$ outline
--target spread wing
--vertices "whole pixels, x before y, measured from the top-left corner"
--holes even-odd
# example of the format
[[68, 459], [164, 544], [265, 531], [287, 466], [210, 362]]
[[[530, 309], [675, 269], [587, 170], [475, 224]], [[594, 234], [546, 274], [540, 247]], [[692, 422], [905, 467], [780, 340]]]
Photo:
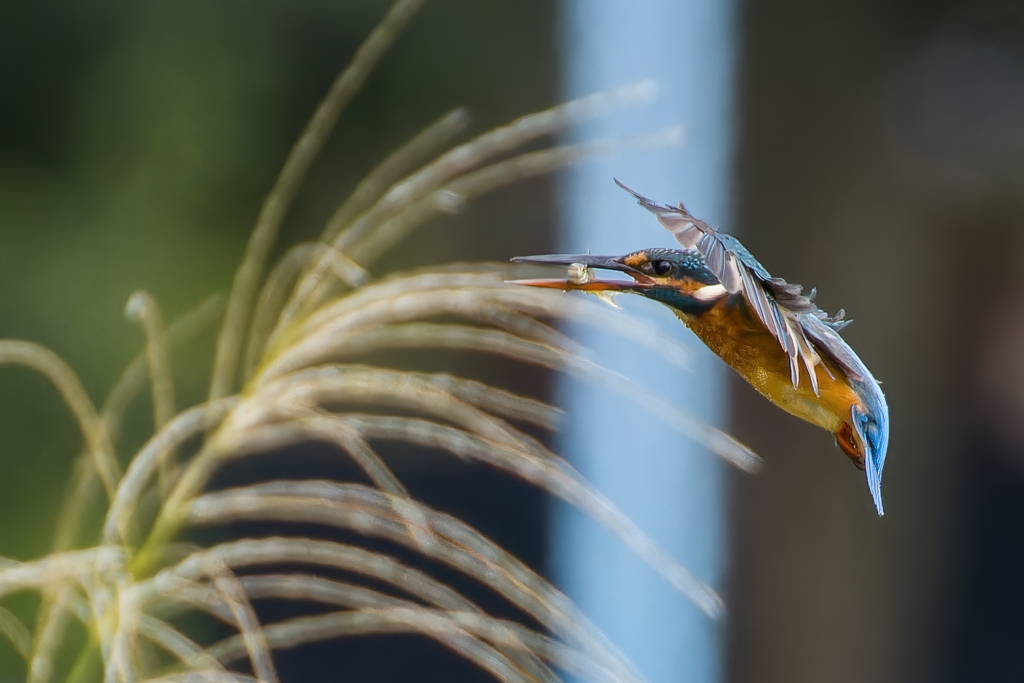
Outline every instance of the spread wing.
[[658, 203], [644, 197], [616, 180], [617, 184], [636, 198], [639, 204], [656, 215], [660, 223], [673, 233], [678, 242], [687, 248], [696, 249], [702, 254], [709, 269], [730, 293], [741, 292], [751, 308], [788, 355], [793, 386], [799, 387], [801, 363], [805, 367], [814, 392], [818, 395], [818, 384], [814, 366], [821, 364], [820, 350], [854, 377], [861, 375], [862, 365], [837, 332], [851, 322], [843, 320], [843, 310], [831, 318], [813, 303], [815, 290], [805, 295], [801, 286], [772, 276], [739, 241], [691, 215], [681, 203], [675, 207]]

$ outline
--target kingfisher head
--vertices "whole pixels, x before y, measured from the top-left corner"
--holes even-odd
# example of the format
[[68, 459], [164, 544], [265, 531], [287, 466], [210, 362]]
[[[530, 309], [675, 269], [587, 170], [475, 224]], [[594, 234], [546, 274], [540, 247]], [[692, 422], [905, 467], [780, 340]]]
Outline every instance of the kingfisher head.
[[[726, 294], [725, 288], [708, 268], [702, 255], [695, 249], [677, 249], [649, 248], [618, 257], [587, 255], [546, 255], [513, 258], [513, 262], [538, 263], [569, 266], [569, 279], [520, 280], [520, 284], [561, 289], [597, 292], [631, 292], [656, 300], [686, 314], [697, 314]], [[594, 274], [594, 270], [611, 271], [627, 275], [630, 279], [608, 277]]]

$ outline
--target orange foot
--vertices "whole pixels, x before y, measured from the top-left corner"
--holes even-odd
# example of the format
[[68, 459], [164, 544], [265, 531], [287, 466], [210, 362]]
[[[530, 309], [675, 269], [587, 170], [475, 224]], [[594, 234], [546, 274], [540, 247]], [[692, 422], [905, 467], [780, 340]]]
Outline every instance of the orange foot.
[[843, 451], [853, 462], [858, 469], [864, 470], [864, 457], [860, 450], [852, 427], [848, 423], [844, 422], [839, 431], [834, 434], [839, 445]]

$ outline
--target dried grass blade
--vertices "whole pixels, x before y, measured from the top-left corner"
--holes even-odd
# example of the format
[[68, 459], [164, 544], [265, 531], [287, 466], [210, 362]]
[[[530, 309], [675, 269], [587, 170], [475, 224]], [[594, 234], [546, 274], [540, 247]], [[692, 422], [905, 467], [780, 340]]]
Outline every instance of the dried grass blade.
[[330, 245], [323, 245], [320, 251], [323, 255], [329, 269], [337, 280], [354, 289], [365, 284], [371, 279], [369, 272], [343, 252]]
[[70, 621], [69, 603], [72, 589], [66, 586], [51, 596], [44, 598], [31, 650], [28, 667], [28, 683], [49, 683], [52, 677], [56, 658], [56, 652]]
[[[147, 338], [146, 350], [154, 412], [154, 431], [161, 429], [175, 414], [175, 394], [169, 347], [163, 317], [157, 304], [151, 295], [142, 289], [132, 294], [126, 306], [125, 312], [127, 317], [140, 323]], [[162, 496], [166, 494], [177, 473], [173, 455], [162, 459], [160, 470], [160, 489]]]
[[0, 606], [0, 634], [6, 637], [20, 656], [27, 662], [31, 656], [32, 642], [32, 638], [26, 626], [10, 611]]
[[149, 481], [165, 458], [186, 441], [221, 421], [237, 403], [237, 398], [231, 397], [208, 404], [202, 404], [181, 413], [150, 439], [133, 459], [113, 498], [104, 523], [103, 534], [106, 543], [115, 543], [125, 541], [136, 506]]
[[502, 186], [540, 175], [545, 175], [587, 159], [610, 155], [627, 150], [659, 149], [680, 144], [682, 137], [682, 128], [674, 127], [652, 134], [623, 139], [607, 139], [561, 146], [550, 149], [525, 153], [469, 173], [421, 198], [396, 215], [380, 223], [359, 242], [349, 249], [352, 258], [367, 266], [418, 226], [436, 214], [453, 212], [464, 203]]
[[344, 450], [378, 487], [387, 492], [403, 496], [407, 494], [405, 487], [380, 457], [362, 438], [357, 431], [348, 426], [344, 421], [332, 415], [309, 411], [308, 416], [299, 418], [300, 425], [309, 431], [314, 438], [335, 443]]
[[313, 257], [319, 245], [315, 242], [302, 242], [289, 248], [270, 271], [258, 297], [246, 343], [243, 364], [243, 378], [247, 380], [259, 363], [271, 333], [275, 326], [277, 318], [285, 304], [290, 289], [300, 274]]
[[198, 552], [174, 566], [139, 584], [144, 603], [177, 600], [184, 584], [197, 580], [204, 575], [203, 566], [214, 560], [224, 561], [232, 569], [255, 566], [281, 564], [300, 564], [329, 567], [366, 576], [391, 585], [425, 602], [439, 607], [461, 611], [479, 611], [478, 607], [459, 593], [425, 573], [407, 566], [387, 555], [344, 544], [306, 539], [272, 537], [226, 543]]
[[548, 345], [521, 338], [503, 331], [451, 324], [425, 323], [411, 323], [388, 326], [330, 340], [331, 346], [326, 348], [302, 348], [304, 355], [288, 353], [282, 355], [275, 363], [274, 372], [283, 371], [289, 364], [312, 365], [326, 360], [386, 349], [407, 348], [440, 348], [464, 350], [506, 356], [514, 359], [573, 374], [624, 396], [653, 412], [683, 434], [701, 444], [733, 465], [747, 472], [755, 472], [761, 467], [761, 458], [747, 447], [729, 435], [706, 424], [665, 400], [647, 391], [629, 379], [578, 356]]
[[77, 421], [108, 497], [112, 498], [120, 473], [120, 467], [114, 454], [107, 435], [106, 426], [77, 376], [63, 360], [47, 348], [33, 342], [17, 340], [0, 340], [0, 364], [14, 364], [26, 366], [39, 372], [48, 378], [56, 387]]
[[93, 571], [100, 566], [110, 566], [119, 562], [123, 556], [122, 549], [100, 546], [83, 550], [69, 551], [51, 554], [38, 560], [0, 567], [0, 597], [24, 590], [37, 590], [58, 585], [66, 581], [77, 580]]
[[[524, 651], [551, 663], [558, 668], [589, 680], [621, 683], [623, 678], [581, 651], [570, 647], [558, 640], [536, 632], [516, 622], [502, 620], [477, 612], [463, 612], [447, 611], [444, 615], [469, 633], [483, 639], [500, 648], [511, 658]], [[299, 601], [309, 601], [348, 609], [371, 608], [377, 609], [398, 608], [424, 609], [418, 605], [365, 587], [308, 575], [273, 574], [240, 577], [251, 600], [272, 599]]]
[[[513, 310], [537, 317], [561, 318], [597, 327], [605, 331], [610, 331], [653, 351], [677, 367], [688, 368], [692, 353], [677, 337], [667, 335], [654, 326], [584, 297], [566, 297], [558, 293], [507, 284], [504, 279], [525, 272], [494, 263], [494, 274], [439, 274], [421, 275], [372, 285], [324, 307], [294, 331], [291, 337], [294, 346], [299, 340], [307, 348], [323, 343], [323, 338], [333, 339], [344, 332], [443, 315], [451, 315], [480, 322], [489, 322], [493, 315]], [[566, 345], [562, 334], [555, 345], [568, 349], [579, 348], [572, 343]], [[273, 365], [262, 372], [264, 378], [277, 372]], [[284, 354], [302, 354], [289, 348]]]
[[[402, 500], [408, 497], [406, 489], [380, 457], [359, 434], [342, 420], [332, 415], [310, 411], [310, 416], [298, 420], [303, 428], [310, 430], [313, 436], [336, 444], [345, 451], [378, 487]], [[403, 519], [409, 533], [416, 538], [419, 546], [425, 546], [432, 541], [427, 534], [422, 533], [423, 521], [414, 510], [409, 510], [404, 506], [396, 506], [395, 511]]]
[[[105, 619], [106, 596], [99, 601], [94, 598], [99, 591], [89, 592], [95, 615], [95, 622], [100, 625], [98, 629], [101, 646], [104, 656], [104, 683], [134, 683], [139, 679], [141, 667], [138, 660], [140, 650], [138, 646], [136, 626], [139, 614], [135, 591], [130, 590], [122, 580], [112, 587], [109, 583], [103, 588], [110, 589], [112, 606], [110, 611], [117, 611], [112, 625], [109, 618]], [[113, 626], [112, 633], [107, 632]]]
[[277, 683], [278, 679], [271, 652], [271, 647], [250, 601], [238, 579], [225, 563], [213, 573], [213, 584], [232, 613], [236, 625], [239, 631], [239, 637], [248, 656], [254, 672], [259, 680], [269, 683]]
[[154, 643], [177, 659], [188, 668], [193, 669], [223, 670], [223, 667], [217, 659], [209, 655], [200, 645], [166, 622], [150, 615], [142, 614], [137, 617], [136, 627], [139, 635]]
[[[513, 683], [540, 683], [559, 680], [552, 674], [539, 680], [523, 671], [498, 650], [467, 634], [441, 612], [404, 610], [398, 613], [388, 610], [354, 610], [309, 617], [300, 617], [269, 625], [265, 628], [268, 640], [277, 649], [287, 649], [309, 643], [348, 636], [402, 633], [420, 633], [438, 640], [501, 681]], [[224, 662], [236, 659], [242, 654], [238, 637], [231, 637], [209, 648], [209, 653]]]
[[199, 670], [177, 673], [155, 678], [148, 679], [143, 683], [267, 683], [249, 675], [225, 671], [222, 667], [217, 669]]
[[496, 645], [512, 648], [525, 646], [531, 654], [574, 676], [581, 676], [590, 681], [607, 681], [611, 683], [622, 683], [633, 678], [624, 678], [621, 674], [606, 667], [582, 652], [567, 646], [560, 641], [528, 629], [517, 623], [504, 621], [473, 613], [448, 612], [446, 616], [463, 629]]
[[[246, 450], [237, 443], [263, 421], [297, 416], [295, 411], [308, 414], [309, 407], [340, 400], [412, 408], [453, 421], [490, 438], [548, 457], [555, 457], [534, 439], [501, 420], [409, 374], [391, 370], [330, 367], [309, 370], [281, 380], [278, 386], [265, 387], [237, 410], [218, 432], [215, 446], [208, 445], [191, 461], [166, 502], [144, 546], [136, 558], [135, 573], [143, 573], [153, 566], [161, 547], [180, 527], [179, 512], [190, 498], [198, 493], [218, 466], [233, 453], [237, 456]], [[113, 536], [121, 531], [114, 525], [104, 527]], [[118, 520], [124, 519], [123, 506], [119, 506]], [[146, 460], [147, 465], [156, 459], [155, 455]], [[133, 482], [145, 479], [133, 476]]]
[[520, 421], [553, 430], [562, 411], [552, 405], [480, 382], [445, 373], [407, 373], [412, 377], [429, 384], [487, 412], [509, 419]]
[[[381, 194], [414, 166], [464, 129], [469, 117], [464, 109], [459, 108], [450, 112], [415, 136], [411, 141], [388, 157], [364, 178], [349, 197], [332, 216], [325, 227], [321, 240], [329, 244], [350, 221], [380, 198]], [[310, 295], [328, 270], [326, 261], [320, 260], [311, 267], [314, 276], [302, 278], [281, 311], [276, 329], [283, 329], [302, 310], [308, 310]], [[336, 249], [336, 253], [344, 253]]]
[[400, 32], [422, 4], [422, 0], [395, 0], [385, 17], [358, 48], [350, 63], [338, 76], [312, 116], [305, 129], [292, 149], [262, 207], [241, 263], [235, 276], [222, 330], [218, 341], [210, 392], [210, 399], [220, 398], [232, 393], [243, 334], [248, 327], [254, 296], [270, 250], [276, 239], [280, 225], [313, 160], [319, 153], [342, 111], [358, 91], [369, 74], [390, 47]]
[[586, 348], [556, 328], [512, 307], [506, 308], [500, 305], [490, 307], [474, 315], [473, 320], [478, 323], [511, 333], [516, 336], [582, 355], [587, 353]]
[[[377, 203], [354, 220], [334, 239], [334, 246], [345, 252], [371, 232], [383, 221], [392, 217], [450, 181], [501, 154], [509, 152], [536, 138], [561, 131], [577, 122], [601, 116], [620, 106], [650, 101], [657, 92], [653, 81], [647, 80], [608, 92], [595, 94], [542, 111], [524, 116], [504, 126], [494, 129], [450, 150], [431, 163], [391, 187]], [[322, 281], [327, 269], [319, 267], [309, 273], [297, 287], [290, 310], [303, 306], [308, 310], [316, 306], [329, 289]]]
[[363, 178], [348, 198], [328, 220], [321, 238], [324, 242], [331, 242], [350, 221], [374, 202], [404, 174], [427, 158], [446, 143], [464, 130], [470, 118], [466, 109], [460, 107], [449, 112], [417, 134], [414, 138], [390, 155]]
[[521, 117], [505, 125], [486, 132], [474, 139], [452, 149], [390, 189], [370, 211], [366, 212], [336, 238], [334, 245], [345, 252], [374, 228], [380, 220], [389, 216], [451, 180], [475, 168], [498, 155], [509, 152], [536, 138], [557, 133], [574, 124], [604, 115], [616, 108], [626, 105], [649, 102], [654, 96], [656, 89], [653, 81], [646, 80], [607, 92], [594, 94], [535, 113]]
[[501, 444], [491, 443], [456, 428], [413, 418], [347, 415], [348, 423], [369, 439], [395, 440], [448, 451], [458, 456], [482, 461], [521, 477], [554, 495], [585, 511], [619, 537], [621, 541], [710, 617], [719, 618], [724, 612], [724, 604], [718, 594], [662, 549], [608, 499], [592, 488], [564, 462], [552, 462]]
[[[109, 393], [103, 405], [101, 414], [107, 426], [109, 438], [113, 444], [120, 440], [123, 416], [129, 405], [141, 390], [149, 375], [147, 352], [144, 348], [126, 368]], [[167, 327], [166, 332], [167, 345], [172, 349], [190, 340], [214, 323], [224, 311], [225, 299], [220, 293], [204, 299], [201, 303], [178, 318]]]
[[315, 261], [333, 272], [337, 279], [351, 287], [364, 285], [370, 279], [367, 271], [332, 246], [317, 242], [306, 242], [295, 246], [288, 250], [271, 271], [261, 291], [254, 315], [246, 348], [244, 367], [244, 376], [247, 380], [257, 366], [270, 340], [282, 324], [280, 320], [290, 319], [294, 313], [290, 307], [294, 304], [287, 298], [298, 277]]
[[[424, 609], [416, 603], [387, 595], [371, 589], [347, 583], [312, 576], [279, 574], [250, 576], [241, 579], [251, 599], [271, 599], [314, 602], [340, 608], [356, 609], [363, 608], [384, 609], [391, 608]], [[470, 625], [467, 631], [475, 637], [482, 637], [500, 650], [520, 667], [538, 679], [546, 678], [545, 668], [527, 644], [531, 636], [535, 642], [544, 637], [514, 622], [498, 620], [479, 612], [456, 612], [444, 611], [445, 616], [453, 618], [457, 615], [465, 615], [464, 621]], [[475, 622], [471, 619], [472, 615], [479, 616], [479, 621]]]
[[[515, 445], [523, 449], [548, 454], [547, 450], [508, 423], [441, 389], [413, 373], [367, 366], [349, 366], [335, 365], [308, 369], [281, 378], [276, 382], [264, 386], [251, 398], [250, 420], [265, 421], [279, 415], [286, 416], [295, 412], [295, 407], [304, 405], [321, 406], [341, 402], [416, 410], [432, 416], [451, 421], [490, 439]], [[226, 440], [249, 425], [248, 421], [243, 425], [228, 424], [221, 437]]]
[[362, 586], [306, 574], [263, 574], [242, 576], [240, 580], [251, 600], [272, 599], [313, 602], [336, 607], [353, 608], [370, 607], [374, 608], [407, 606], [418, 604], [407, 600], [390, 595]]
[[171, 419], [175, 413], [175, 395], [168, 342], [163, 317], [156, 302], [150, 294], [143, 290], [138, 290], [131, 295], [126, 305], [125, 314], [129, 319], [138, 322], [142, 327], [146, 336], [146, 353], [153, 399], [155, 429], [158, 430]]
[[267, 384], [289, 374], [297, 374], [303, 370], [342, 358], [356, 356], [374, 351], [404, 348], [442, 348], [473, 351], [504, 356], [547, 367], [555, 367], [563, 365], [557, 361], [562, 352], [558, 349], [516, 336], [502, 331], [464, 325], [433, 323], [407, 323], [389, 325], [359, 331], [344, 335], [318, 334], [299, 343], [275, 359], [260, 378], [261, 384]]
[[[358, 485], [319, 481], [273, 482], [206, 495], [199, 498], [192, 505], [191, 522], [195, 524], [218, 524], [241, 520], [270, 520], [319, 524], [349, 529], [416, 548], [426, 556], [451, 566], [489, 587], [562, 637], [580, 644], [598, 661], [616, 671], [622, 680], [637, 680], [628, 664], [597, 632], [564, 595], [513, 556], [461, 521], [410, 500], [396, 501], [395, 497]], [[421, 546], [416, 535], [408, 531], [407, 520], [414, 515], [395, 513], [396, 509], [413, 512], [423, 526], [419, 534], [429, 534], [435, 541], [428, 546]]]
[[[97, 494], [95, 471], [90, 454], [87, 450], [76, 459], [70, 484], [59, 514], [57, 528], [52, 548], [56, 552], [64, 551], [73, 546], [87, 509]], [[109, 442], [114, 446], [120, 439], [123, 416], [128, 406], [141, 389], [148, 375], [148, 366], [145, 350], [133, 359], [109, 393], [101, 412], [102, 418], [107, 427]], [[203, 329], [214, 322], [223, 310], [224, 302], [222, 295], [213, 295], [173, 322], [167, 329], [167, 344], [172, 348], [190, 339]]]

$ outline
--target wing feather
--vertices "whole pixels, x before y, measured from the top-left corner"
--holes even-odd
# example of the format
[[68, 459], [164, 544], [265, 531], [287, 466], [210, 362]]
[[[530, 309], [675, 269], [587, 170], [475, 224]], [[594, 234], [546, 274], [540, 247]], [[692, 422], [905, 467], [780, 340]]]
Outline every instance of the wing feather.
[[802, 314], [801, 319], [801, 326], [818, 349], [826, 355], [841, 368], [851, 380], [858, 382], [865, 382], [870, 375], [862, 362], [840, 336], [838, 332], [817, 316], [812, 314]]
[[[813, 303], [814, 291], [805, 296], [802, 286], [770, 275], [766, 268], [735, 238], [692, 216], [681, 203], [675, 207], [650, 200], [616, 180], [617, 184], [635, 197], [639, 204], [655, 214], [660, 223], [669, 230], [685, 248], [696, 248], [703, 256], [707, 266], [729, 293], [742, 292], [753, 311], [789, 357], [791, 378], [794, 388], [799, 386], [801, 364], [805, 367], [815, 394], [819, 392], [816, 367], [823, 364], [816, 346], [843, 368], [849, 370], [850, 358], [857, 359], [837, 334], [849, 321], [843, 321], [843, 311], [831, 319]], [[853, 375], [861, 375], [853, 367]]]
[[783, 322], [786, 341], [784, 347], [789, 358], [791, 377], [791, 381], [794, 388], [799, 388], [800, 376], [799, 372], [801, 345], [796, 333], [788, 321], [783, 315]]
[[746, 270], [738, 261], [734, 253], [728, 253], [726, 266], [720, 279], [724, 287], [729, 291], [734, 293], [740, 290], [741, 284], [741, 269]]
[[784, 335], [784, 321], [763, 290], [754, 283], [753, 277], [748, 269], [741, 268], [742, 291], [756, 314], [772, 335], [785, 347], [786, 343]]
[[726, 263], [726, 249], [720, 240], [714, 239], [713, 234], [709, 233], [703, 236], [697, 243], [697, 248], [703, 255], [708, 268], [716, 275], [724, 271]]
[[799, 335], [800, 347], [800, 355], [809, 376], [812, 388], [816, 396], [820, 395], [817, 374], [815, 370], [816, 366], [821, 362], [821, 358], [816, 352], [811, 344], [801, 330]]

